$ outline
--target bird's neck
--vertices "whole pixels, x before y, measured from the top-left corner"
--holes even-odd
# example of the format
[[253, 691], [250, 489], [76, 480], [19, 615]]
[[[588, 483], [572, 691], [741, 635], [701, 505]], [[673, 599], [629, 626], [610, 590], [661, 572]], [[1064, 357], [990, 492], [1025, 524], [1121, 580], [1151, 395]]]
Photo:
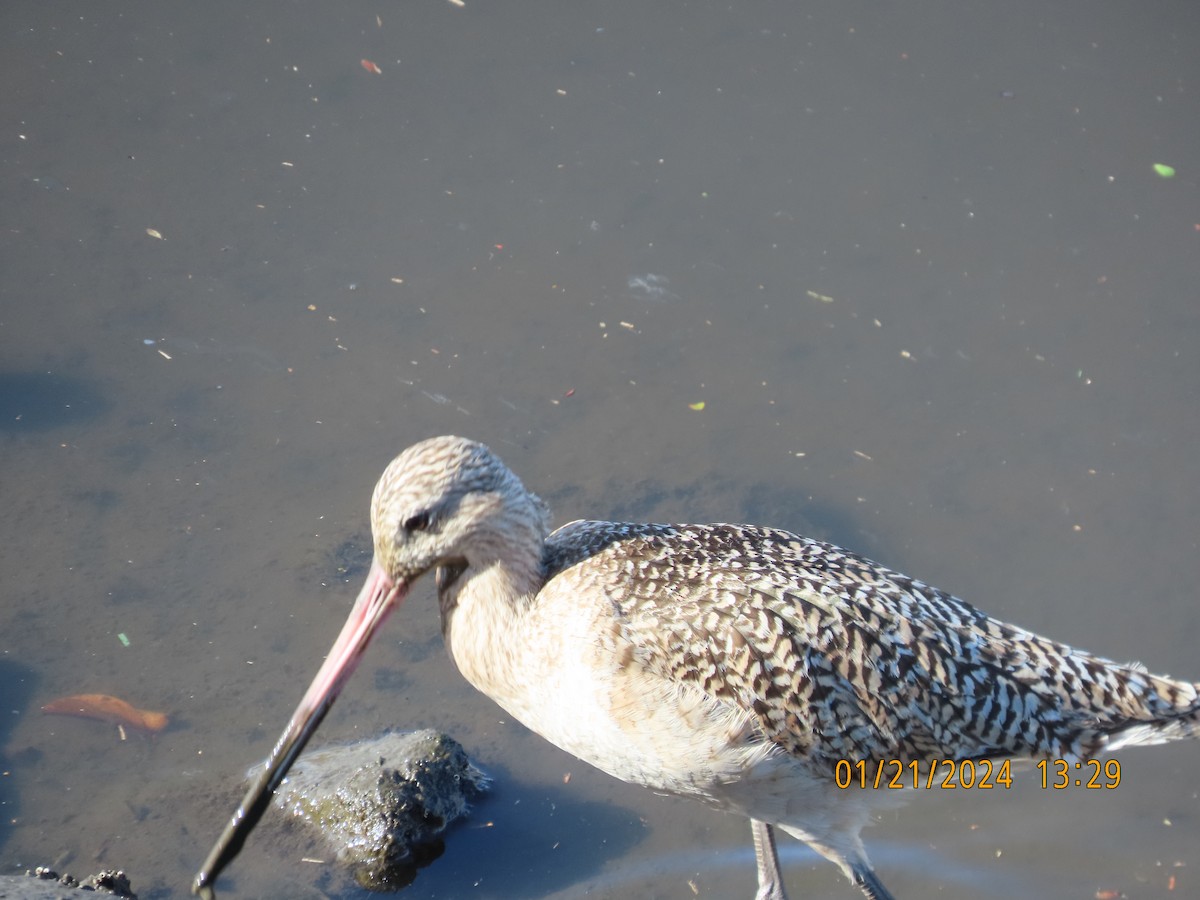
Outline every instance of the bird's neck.
[[458, 568], [448, 568], [444, 584], [439, 592], [443, 638], [449, 653], [462, 674], [476, 688], [498, 700], [508, 692], [521, 690], [519, 658], [523, 623], [544, 581], [539, 552], [477, 562], [464, 560]]

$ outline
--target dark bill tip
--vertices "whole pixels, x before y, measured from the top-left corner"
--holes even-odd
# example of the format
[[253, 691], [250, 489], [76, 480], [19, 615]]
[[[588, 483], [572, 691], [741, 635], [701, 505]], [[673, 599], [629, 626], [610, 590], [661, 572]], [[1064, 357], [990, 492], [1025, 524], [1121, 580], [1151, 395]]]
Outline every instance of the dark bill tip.
[[195, 877], [191, 892], [207, 900], [215, 900], [214, 884], [221, 873], [238, 855], [250, 833], [265, 813], [273, 794], [318, 727], [359, 662], [371, 638], [393, 608], [403, 600], [408, 585], [389, 578], [377, 562], [373, 562], [371, 571], [340, 634], [265, 763]]

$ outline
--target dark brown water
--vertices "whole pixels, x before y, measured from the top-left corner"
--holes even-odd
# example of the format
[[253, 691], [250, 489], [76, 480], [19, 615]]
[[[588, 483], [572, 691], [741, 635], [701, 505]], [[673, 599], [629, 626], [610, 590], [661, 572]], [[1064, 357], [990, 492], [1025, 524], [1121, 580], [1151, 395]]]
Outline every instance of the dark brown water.
[[[239, 776], [265, 754], [340, 626], [358, 581], [341, 573], [365, 538], [369, 492], [387, 460], [413, 440], [448, 431], [487, 441], [566, 519], [748, 520], [817, 533], [957, 593], [998, 616], [1104, 654], [1198, 679], [1200, 300], [1199, 294], [1200, 15], [1194, 2], [1052, 8], [1040, 3], [780, 4], [488, 4], [7, 4], [0, 16], [0, 166], [0, 485], [0, 869], [126, 867], [142, 897], [180, 896], [240, 793]], [[497, 776], [498, 792], [409, 891], [410, 897], [751, 896], [754, 870], [745, 823], [612, 782], [532, 736], [467, 687], [444, 657], [428, 585], [393, 620], [321, 732], [329, 741], [392, 726], [446, 728]], [[1042, 792], [1030, 770], [1011, 792], [925, 795], [865, 834], [883, 879], [899, 897], [1200, 896], [1198, 745], [1125, 751], [1119, 790]], [[318, 848], [263, 828], [229, 874], [230, 896], [296, 896], [327, 886]], [[173, 714], [174, 726], [154, 739], [37, 711], [55, 696], [100, 691]], [[836, 870], [789, 841], [783, 859], [795, 895], [855, 897]]]

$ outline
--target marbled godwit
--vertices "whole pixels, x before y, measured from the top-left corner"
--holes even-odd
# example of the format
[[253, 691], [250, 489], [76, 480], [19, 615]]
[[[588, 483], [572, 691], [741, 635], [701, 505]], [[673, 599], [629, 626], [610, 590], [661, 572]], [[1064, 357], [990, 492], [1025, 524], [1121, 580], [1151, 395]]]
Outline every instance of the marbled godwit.
[[887, 792], [838, 788], [834, 775], [839, 761], [900, 762], [926, 771], [937, 760], [1086, 759], [1124, 747], [1195, 736], [1200, 725], [1200, 685], [1176, 681], [1076, 650], [988, 617], [961, 600], [835, 546], [777, 530], [739, 525], [663, 525], [575, 521], [547, 535], [548, 510], [486, 446], [459, 437], [440, 437], [411, 446], [387, 467], [371, 500], [375, 561], [346, 624], [257, 779], [196, 877], [194, 891], [211, 898], [213, 882], [239, 850], [289, 768], [358, 663], [372, 634], [420, 576], [435, 569], [444, 641], [461, 674], [518, 720], [570, 753], [618, 778], [748, 816], [758, 863], [758, 900], [783, 900], [785, 893], [774, 844], [774, 826], [810, 844], [874, 900], [891, 899], [866, 857], [859, 833]]

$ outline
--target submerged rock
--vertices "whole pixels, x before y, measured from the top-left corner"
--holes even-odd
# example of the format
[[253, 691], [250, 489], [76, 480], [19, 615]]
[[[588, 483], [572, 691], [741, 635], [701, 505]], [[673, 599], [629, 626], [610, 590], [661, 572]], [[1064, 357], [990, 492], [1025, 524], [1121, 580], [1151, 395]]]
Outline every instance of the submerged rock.
[[318, 829], [334, 851], [339, 862], [351, 868], [357, 883], [372, 890], [393, 890], [411, 883], [417, 869], [437, 858], [442, 852], [441, 835], [451, 823], [468, 813], [470, 803], [488, 788], [488, 778], [471, 763], [461, 745], [446, 735], [429, 729], [415, 732], [387, 734], [372, 740], [327, 747], [302, 755], [275, 794], [275, 804], [290, 815]]
[[45, 867], [39, 867], [22, 875], [0, 875], [0, 900], [72, 900], [76, 897], [91, 896], [97, 894], [137, 899], [123, 870], [106, 870], [80, 881], [67, 874], [60, 874]]

